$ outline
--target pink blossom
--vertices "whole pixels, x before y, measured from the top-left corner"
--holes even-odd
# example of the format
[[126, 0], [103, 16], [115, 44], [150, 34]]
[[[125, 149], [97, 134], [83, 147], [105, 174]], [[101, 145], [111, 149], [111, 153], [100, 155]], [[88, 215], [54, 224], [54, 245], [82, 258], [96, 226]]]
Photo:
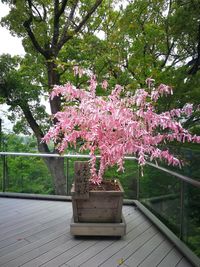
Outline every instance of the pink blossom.
[[83, 74], [83, 69], [81, 68], [77, 65], [76, 64], [73, 68], [74, 74], [74, 76], [79, 76], [81, 78]]
[[74, 76], [77, 76], [79, 73], [79, 68], [76, 64], [73, 68], [74, 74]]
[[108, 84], [107, 80], [103, 80], [102, 85], [102, 87], [105, 91], [107, 89], [108, 85]]
[[149, 89], [151, 86], [152, 86], [155, 81], [155, 80], [150, 77], [145, 80], [147, 81], [145, 81]]
[[157, 90], [161, 95], [161, 96], [170, 94], [173, 95], [173, 91], [171, 87], [167, 85], [163, 84], [160, 84], [157, 89]]
[[193, 104], [188, 104], [190, 103], [186, 104], [185, 105], [182, 110], [182, 112], [186, 114], [187, 116], [191, 116], [191, 115], [193, 111]]
[[137, 106], [144, 106], [146, 102], [146, 99], [148, 95], [148, 92], [143, 89], [140, 89], [136, 90], [134, 98], [135, 98], [136, 107]]
[[[193, 142], [200, 143], [200, 137], [191, 135], [187, 130], [183, 128], [180, 122], [175, 120], [184, 113], [188, 115], [192, 113], [192, 108], [191, 104], [187, 105], [182, 109], [176, 109], [158, 114], [155, 112], [154, 103], [162, 96], [168, 94], [172, 94], [172, 88], [163, 84], [152, 90], [151, 95], [144, 89], [137, 89], [134, 94], [128, 93], [123, 98], [121, 93], [124, 88], [117, 84], [108, 97], [97, 96], [96, 91], [97, 83], [96, 76], [92, 74], [89, 84], [89, 88], [86, 90], [76, 88], [69, 83], [62, 86], [55, 86], [51, 94], [51, 98], [62, 96], [69, 104], [69, 100], [74, 103], [71, 106], [67, 104], [62, 110], [53, 116], [58, 120], [55, 126], [50, 129], [43, 139], [44, 143], [52, 141], [56, 144], [59, 151], [63, 152], [67, 149], [69, 145], [76, 147], [80, 138], [84, 144], [80, 146], [80, 151], [90, 150], [91, 181], [98, 184], [102, 181], [104, 173], [107, 168], [116, 164], [119, 170], [124, 170], [123, 163], [125, 155], [136, 155], [140, 165], [144, 165], [148, 160], [164, 159], [168, 164], [177, 165], [181, 165], [180, 161], [166, 150], [162, 151], [158, 147], [161, 143], [175, 140], [179, 142]], [[96, 153], [101, 153], [100, 166], [98, 172], [96, 169]], [[164, 133], [159, 133], [158, 129], [163, 129]]]
[[97, 84], [96, 75], [92, 75], [90, 81], [90, 90], [92, 97], [95, 97]]

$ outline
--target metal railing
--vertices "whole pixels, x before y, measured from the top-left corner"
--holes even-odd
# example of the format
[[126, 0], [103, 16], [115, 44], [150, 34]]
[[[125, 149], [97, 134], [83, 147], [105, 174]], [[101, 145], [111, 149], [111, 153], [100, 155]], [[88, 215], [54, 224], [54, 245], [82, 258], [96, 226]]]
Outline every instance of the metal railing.
[[[156, 215], [166, 225], [198, 255], [200, 255], [200, 224], [199, 226], [200, 218], [199, 210], [200, 208], [200, 181], [196, 180], [184, 175], [149, 162], [146, 163], [146, 167], [144, 167], [144, 176], [141, 175], [140, 169], [137, 165], [137, 157], [124, 157], [129, 163], [128, 167], [133, 166], [132, 170], [135, 174], [130, 174], [121, 181], [126, 187], [127, 180], [129, 182], [127, 189], [133, 186], [134, 194], [131, 190], [129, 195], [128, 193], [125, 197], [137, 199]], [[17, 157], [32, 157], [40, 159], [44, 157], [65, 158], [65, 168], [67, 187], [67, 193], [70, 194], [69, 188], [70, 188], [73, 176], [72, 167], [72, 162], [77, 159], [89, 159], [90, 155], [68, 154], [63, 155], [55, 154], [27, 153], [4, 152], [0, 152], [2, 163], [0, 171], [2, 172], [2, 191], [4, 192], [8, 189], [9, 191], [9, 183], [11, 184], [11, 177], [9, 177], [9, 167], [10, 169], [8, 158]], [[24, 164], [25, 167], [19, 165], [19, 174], [27, 166]], [[19, 179], [18, 183], [23, 185], [23, 178], [21, 182]], [[133, 179], [134, 183], [130, 184]]]
[[[41, 157], [39, 158], [46, 157], [50, 157], [55, 158], [55, 157], [59, 158], [74, 159], [90, 159], [90, 157], [89, 155], [77, 154], [66, 154], [62, 155], [58, 154], [42, 153], [31, 153], [11, 152], [0, 152], [0, 157], [1, 155], [4, 159], [4, 168], [5, 168], [6, 156], [25, 156]], [[146, 162], [146, 165], [151, 166], [156, 169], [160, 170], [168, 174], [176, 177], [181, 180], [194, 186], [200, 188], [200, 181], [195, 180], [189, 177], [175, 172], [168, 169], [149, 162]], [[126, 160], [136, 161], [139, 160], [135, 157], [131, 156], [127, 156], [123, 158]], [[100, 159], [100, 157], [98, 154], [95, 158]], [[4, 171], [6, 173], [5, 169]]]
[[[66, 165], [65, 163], [66, 168], [65, 172], [66, 178], [66, 189], [67, 195], [70, 195], [70, 191], [71, 185], [68, 181], [73, 179], [71, 178], [69, 173], [70, 165], [69, 161], [75, 160], [77, 159], [82, 160], [86, 159], [85, 160], [91, 159], [89, 155], [79, 154], [67, 154], [59, 155], [61, 154], [41, 153], [31, 153], [11, 152], [0, 152], [0, 156], [2, 157], [3, 172], [2, 170], [3, 175], [2, 182], [2, 192], [5, 192], [6, 190], [8, 177], [7, 168], [7, 157], [28, 157], [47, 158], [64, 158], [66, 161]], [[128, 157], [128, 156], [124, 159], [130, 161], [137, 160], [137, 158], [135, 157]], [[95, 158], [100, 159], [100, 157], [98, 154]]]

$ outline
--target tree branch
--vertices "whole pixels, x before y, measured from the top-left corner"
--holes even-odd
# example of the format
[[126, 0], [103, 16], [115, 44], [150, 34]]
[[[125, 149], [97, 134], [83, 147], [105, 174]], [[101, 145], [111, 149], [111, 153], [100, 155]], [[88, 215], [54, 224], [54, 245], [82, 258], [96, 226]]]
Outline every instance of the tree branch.
[[40, 18], [40, 20], [38, 21], [43, 21], [43, 19], [39, 11], [35, 5], [32, 5], [36, 12]]
[[96, 0], [96, 2], [93, 6], [88, 12], [87, 14], [75, 29], [74, 32], [77, 33], [81, 30], [81, 29], [86, 23], [91, 16], [96, 10], [100, 4], [101, 4], [103, 0]]
[[42, 131], [34, 118], [30, 109], [30, 108], [27, 103], [22, 103], [24, 104], [20, 104], [20, 106], [29, 125], [35, 134], [35, 135], [37, 139], [38, 144], [38, 148], [40, 152], [44, 152], [48, 153], [50, 152], [48, 147], [46, 143], [41, 143], [41, 141], [44, 136], [43, 132]]
[[55, 0], [54, 3], [54, 16], [53, 31], [53, 36], [51, 44], [51, 45], [54, 50], [57, 43], [59, 35], [59, 0]]
[[188, 72], [188, 74], [193, 75], [195, 75], [200, 69], [200, 25], [199, 23], [198, 32], [198, 39], [197, 52], [197, 56], [194, 60], [194, 65], [192, 67]]
[[168, 52], [163, 63], [161, 64], [161, 68], [165, 67], [166, 64], [170, 55], [171, 55], [171, 52], [174, 46], [174, 41], [169, 48], [169, 44], [168, 47]]
[[67, 32], [69, 25], [70, 21], [72, 21], [76, 7], [77, 6], [78, 0], [76, 0], [74, 5], [71, 10], [68, 20], [67, 25], [66, 25], [62, 36], [60, 40], [58, 45], [60, 50], [64, 44], [69, 40], [73, 38], [74, 34], [78, 33], [87, 22], [91, 16], [96, 10], [102, 2], [104, 0], [96, 0], [95, 4], [94, 4], [82, 20], [76, 27], [74, 30], [74, 32], [72, 34], [68, 35]]
[[29, 18], [25, 21], [24, 21], [23, 25], [25, 28], [32, 43], [36, 50], [42, 54], [46, 59], [48, 55], [48, 54], [40, 45], [36, 39], [34, 34], [31, 29], [31, 25], [33, 17], [32, 10], [32, 1], [30, 0], [28, 0], [29, 8]]
[[67, 33], [68, 28], [73, 19], [74, 15], [78, 2], [78, 0], [75, 0], [70, 12], [69, 16], [64, 28], [62, 35], [58, 44], [58, 49], [60, 50], [67, 40], [71, 39], [73, 37], [72, 35], [68, 36]]
[[59, 18], [62, 14], [63, 14], [67, 4], [68, 0], [62, 0], [61, 7], [58, 13]]

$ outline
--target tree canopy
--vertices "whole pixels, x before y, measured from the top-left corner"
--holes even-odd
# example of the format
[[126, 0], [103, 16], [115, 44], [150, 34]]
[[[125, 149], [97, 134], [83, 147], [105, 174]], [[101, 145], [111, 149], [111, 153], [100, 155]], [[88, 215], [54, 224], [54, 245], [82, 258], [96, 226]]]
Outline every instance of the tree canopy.
[[[7, 102], [13, 112], [11, 117], [15, 122], [15, 131], [29, 133], [31, 128], [37, 139], [39, 152], [48, 152], [52, 151], [47, 145], [41, 142], [50, 120], [41, 99], [48, 99], [51, 115], [62, 109], [62, 102], [60, 97], [48, 98], [50, 92], [54, 84], [62, 84], [69, 80], [74, 82], [78, 89], [87, 81], [85, 76], [80, 78], [73, 76], [73, 67], [77, 65], [96, 73], [100, 79], [104, 78], [108, 79], [109, 85], [108, 90], [111, 90], [113, 84], [118, 83], [133, 91], [138, 87], [143, 87], [146, 78], [152, 77], [159, 83], [170, 84], [174, 89], [174, 95], [170, 97], [168, 101], [162, 99], [158, 104], [158, 110], [163, 111], [169, 108], [178, 107], [183, 107], [186, 102], [193, 102], [197, 110], [186, 123], [194, 132], [199, 130], [199, 112], [197, 108], [200, 101], [200, 23], [199, 1], [171, 0], [143, 0], [127, 1], [122, 6], [120, 1], [102, 0], [56, 0], [52, 1], [46, 0], [0, 0], [10, 6], [10, 13], [1, 20], [1, 25], [8, 28], [12, 34], [21, 37], [26, 54], [23, 58], [1, 55], [0, 60], [1, 81], [0, 88], [1, 102]], [[65, 182], [64, 174], [58, 174], [62, 177], [56, 188], [61, 187]], [[47, 165], [52, 165], [51, 174], [56, 177], [52, 164], [47, 159]], [[53, 152], [57, 152], [54, 146]], [[56, 123], [56, 119], [52, 123]]]

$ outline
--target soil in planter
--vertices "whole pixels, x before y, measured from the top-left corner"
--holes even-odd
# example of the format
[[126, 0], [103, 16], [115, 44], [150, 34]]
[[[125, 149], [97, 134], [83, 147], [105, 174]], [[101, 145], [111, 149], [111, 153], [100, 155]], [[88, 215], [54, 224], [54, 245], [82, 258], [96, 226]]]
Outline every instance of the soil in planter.
[[115, 180], [103, 180], [101, 184], [98, 185], [90, 182], [89, 185], [89, 190], [92, 191], [120, 191], [120, 188], [118, 184]]

